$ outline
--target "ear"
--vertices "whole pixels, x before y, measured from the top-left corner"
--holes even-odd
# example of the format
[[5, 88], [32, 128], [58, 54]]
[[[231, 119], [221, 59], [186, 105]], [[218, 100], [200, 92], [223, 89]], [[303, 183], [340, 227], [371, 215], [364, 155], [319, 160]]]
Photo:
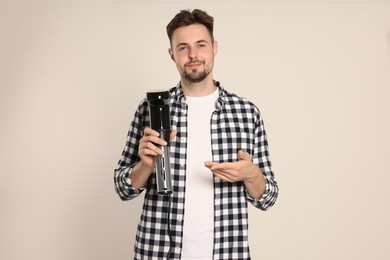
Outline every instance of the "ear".
[[216, 41], [214, 41], [213, 46], [213, 50], [214, 56], [216, 56], [218, 52], [218, 42]]
[[175, 63], [175, 58], [173, 52], [171, 48], [168, 48], [168, 49], [169, 54], [171, 58]]

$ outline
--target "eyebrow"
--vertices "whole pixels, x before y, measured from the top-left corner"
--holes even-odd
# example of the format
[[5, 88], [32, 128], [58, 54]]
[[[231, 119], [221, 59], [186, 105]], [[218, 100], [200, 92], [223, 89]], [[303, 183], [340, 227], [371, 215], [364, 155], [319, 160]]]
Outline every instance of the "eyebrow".
[[[187, 43], [180, 43], [176, 45], [176, 49], [177, 48], [184, 45], [185, 46], [190, 44]], [[209, 42], [203, 39], [201, 40], [196, 41], [197, 44], [202, 43], [209, 43]]]

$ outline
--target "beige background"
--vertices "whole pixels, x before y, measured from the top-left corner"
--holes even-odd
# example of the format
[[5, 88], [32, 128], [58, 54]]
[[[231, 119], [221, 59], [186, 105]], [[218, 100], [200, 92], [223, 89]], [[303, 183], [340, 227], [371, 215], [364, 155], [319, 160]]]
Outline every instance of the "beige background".
[[389, 161], [390, 131], [390, 2], [385, 0], [347, 1], [139, 1], [122, 0], [54, 1], [2, 0], [0, 4], [0, 87], [0, 123], [0, 259], [83, 260], [130, 259], [142, 198], [122, 203], [114, 192], [113, 171], [120, 156], [134, 110], [147, 90], [173, 87], [178, 81], [177, 72], [167, 53], [168, 41], [164, 31], [166, 25], [176, 12], [184, 8], [203, 8], [216, 18], [215, 35], [220, 47], [216, 61], [215, 76], [227, 89], [253, 100], [261, 109], [269, 138], [272, 159], [280, 189], [280, 197], [274, 208], [265, 213], [250, 207], [250, 240], [253, 259], [294, 259], [298, 260], [353, 259], [390, 259]]

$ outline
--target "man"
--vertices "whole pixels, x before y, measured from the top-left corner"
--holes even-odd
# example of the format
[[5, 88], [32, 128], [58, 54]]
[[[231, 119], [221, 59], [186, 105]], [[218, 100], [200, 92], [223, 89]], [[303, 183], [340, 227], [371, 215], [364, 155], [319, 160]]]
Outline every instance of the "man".
[[154, 170], [156, 156], [163, 154], [161, 147], [168, 144], [150, 127], [148, 105], [145, 99], [140, 103], [130, 127], [126, 144], [114, 176], [116, 189], [121, 199], [128, 200], [137, 197], [141, 192], [145, 192], [144, 205], [136, 236], [135, 249], [135, 259], [250, 259], [248, 240], [247, 202], [262, 210], [267, 210], [275, 203], [278, 193], [278, 187], [271, 169], [266, 135], [259, 110], [254, 104], [227, 91], [213, 77], [214, 58], [218, 50], [218, 45], [213, 36], [213, 18], [203, 11], [195, 9], [191, 12], [186, 10], [179, 12], [166, 27], [170, 43], [169, 53], [177, 68], [180, 75], [180, 83], [170, 90], [171, 123], [173, 130], [171, 134], [170, 150], [173, 191], [171, 197], [157, 194]]

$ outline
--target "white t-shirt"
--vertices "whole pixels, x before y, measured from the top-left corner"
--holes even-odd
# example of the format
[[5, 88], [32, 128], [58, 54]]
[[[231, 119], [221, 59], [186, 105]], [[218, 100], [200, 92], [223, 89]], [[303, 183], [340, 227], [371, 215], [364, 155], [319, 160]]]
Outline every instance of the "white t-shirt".
[[188, 106], [188, 118], [187, 157], [186, 184], [183, 235], [182, 260], [207, 260], [212, 259], [214, 240], [214, 199], [213, 176], [210, 170], [204, 166], [204, 161], [212, 161], [210, 125], [211, 116], [215, 109], [218, 96], [218, 89], [210, 95], [201, 97], [186, 97], [186, 101]]

